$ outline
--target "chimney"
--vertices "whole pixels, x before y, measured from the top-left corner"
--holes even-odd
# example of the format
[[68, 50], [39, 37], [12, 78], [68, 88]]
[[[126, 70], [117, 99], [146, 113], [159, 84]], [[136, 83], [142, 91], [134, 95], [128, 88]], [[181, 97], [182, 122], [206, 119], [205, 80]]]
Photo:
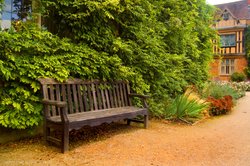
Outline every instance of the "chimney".
[[248, 6], [250, 6], [250, 0], [247, 0]]

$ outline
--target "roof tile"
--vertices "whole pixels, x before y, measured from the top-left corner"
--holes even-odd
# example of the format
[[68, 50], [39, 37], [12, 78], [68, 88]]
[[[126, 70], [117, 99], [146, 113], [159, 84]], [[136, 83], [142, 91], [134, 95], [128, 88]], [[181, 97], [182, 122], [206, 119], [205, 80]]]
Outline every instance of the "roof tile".
[[219, 10], [220, 8], [222, 13], [225, 9], [228, 9], [233, 15], [235, 17], [238, 19], [250, 19], [250, 8], [248, 6], [248, 0], [243, 0], [241, 1], [240, 1], [228, 3], [216, 5], [215, 6], [219, 8]]

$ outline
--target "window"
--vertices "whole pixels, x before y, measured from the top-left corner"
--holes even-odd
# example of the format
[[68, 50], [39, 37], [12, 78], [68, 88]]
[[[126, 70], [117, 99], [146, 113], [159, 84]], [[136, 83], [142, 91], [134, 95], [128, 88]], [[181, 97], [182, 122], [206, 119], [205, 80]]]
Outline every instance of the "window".
[[229, 20], [229, 14], [226, 10], [222, 15], [224, 21], [225, 19], [225, 21], [228, 20]]
[[222, 47], [229, 47], [236, 46], [236, 35], [234, 34], [229, 34], [225, 35], [220, 35], [221, 48]]
[[233, 59], [223, 59], [221, 63], [221, 74], [224, 75], [229, 75], [233, 73], [234, 73], [235, 65], [235, 60]]
[[4, 6], [2, 12], [0, 16], [0, 25], [2, 29], [6, 29], [10, 28], [12, 23], [19, 20], [25, 21], [31, 12], [31, 0], [4, 0]]

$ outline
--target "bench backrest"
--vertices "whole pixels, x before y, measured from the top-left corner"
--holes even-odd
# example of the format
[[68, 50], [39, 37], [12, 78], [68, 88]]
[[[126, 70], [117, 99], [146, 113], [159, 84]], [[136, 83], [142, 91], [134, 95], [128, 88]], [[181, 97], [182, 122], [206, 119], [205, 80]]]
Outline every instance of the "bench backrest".
[[[69, 79], [64, 82], [59, 82], [53, 79], [47, 78], [40, 78], [39, 80], [42, 86], [43, 98], [46, 99], [60, 101], [66, 101], [68, 104], [67, 109], [67, 113], [70, 114], [74, 113], [105, 109], [130, 106], [131, 102], [128, 96], [130, 92], [130, 88], [128, 82], [124, 81], [105, 82], [96, 80], [92, 81], [86, 81], [79, 79]], [[55, 116], [59, 115], [59, 111], [54, 107], [52, 106], [50, 116]]]

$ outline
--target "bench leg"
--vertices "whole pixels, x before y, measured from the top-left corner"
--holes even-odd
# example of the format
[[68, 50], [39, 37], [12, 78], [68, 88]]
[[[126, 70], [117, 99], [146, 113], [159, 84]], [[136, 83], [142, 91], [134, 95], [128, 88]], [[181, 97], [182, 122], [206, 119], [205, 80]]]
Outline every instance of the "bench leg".
[[127, 125], [130, 125], [131, 123], [132, 122], [143, 123], [144, 125], [145, 130], [147, 127], [148, 129], [148, 115], [144, 115], [143, 119], [144, 118], [143, 120], [131, 119], [127, 119]]
[[48, 137], [49, 137], [51, 132], [50, 133], [50, 128], [48, 127], [47, 126], [45, 121], [44, 128], [44, 139], [47, 144], [49, 144]]
[[144, 128], [147, 129], [148, 127], [148, 115], [144, 115]]
[[64, 127], [63, 130], [62, 137], [61, 148], [61, 152], [64, 153], [67, 151], [68, 151], [69, 147], [69, 132], [68, 127]]
[[130, 125], [131, 124], [131, 120], [129, 119], [127, 119], [127, 125]]

